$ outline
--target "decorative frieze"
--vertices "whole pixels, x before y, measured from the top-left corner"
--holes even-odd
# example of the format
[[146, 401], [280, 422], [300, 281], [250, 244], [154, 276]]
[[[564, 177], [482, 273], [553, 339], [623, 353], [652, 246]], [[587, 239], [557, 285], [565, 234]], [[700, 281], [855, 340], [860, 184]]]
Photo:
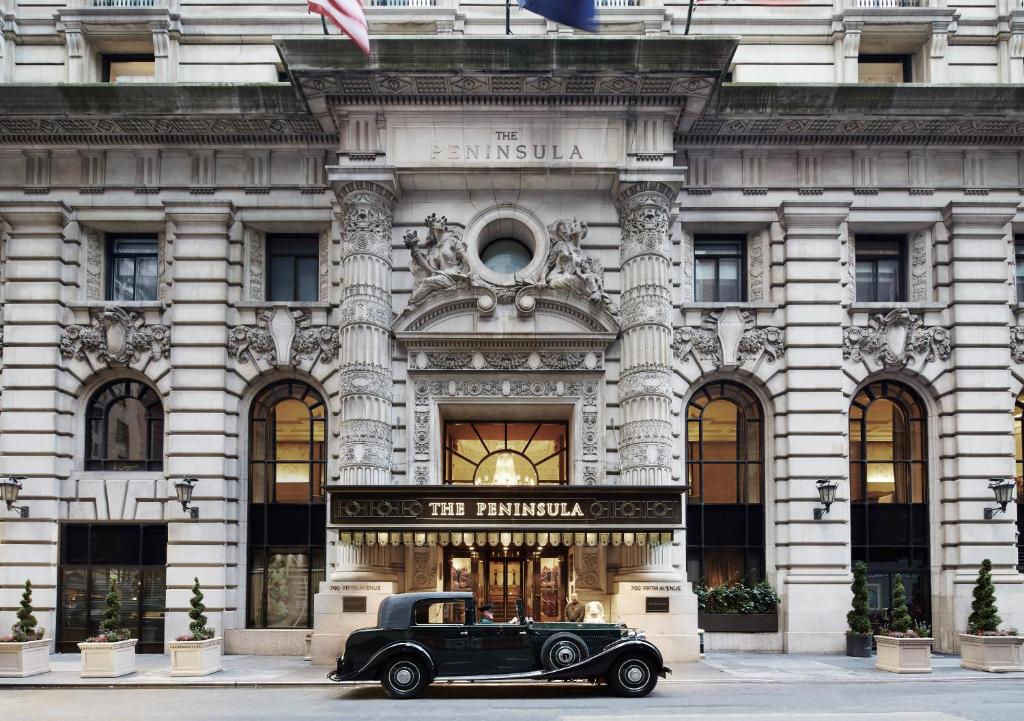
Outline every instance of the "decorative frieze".
[[66, 359], [86, 360], [90, 355], [99, 363], [128, 364], [138, 361], [146, 354], [157, 360], [170, 352], [170, 327], [158, 324], [146, 324], [142, 314], [112, 306], [108, 306], [101, 311], [92, 313], [92, 322], [90, 326], [70, 325], [65, 327], [60, 342], [60, 353]]
[[727, 308], [719, 312], [708, 312], [703, 315], [700, 328], [686, 327], [676, 329], [673, 337], [672, 350], [678, 360], [688, 362], [692, 355], [718, 366], [732, 367], [748, 361], [755, 361], [764, 356], [769, 363], [774, 363], [783, 355], [785, 347], [785, 332], [777, 327], [756, 327], [755, 319], [750, 313], [736, 308]]
[[227, 349], [228, 356], [243, 364], [251, 363], [258, 366], [262, 362], [281, 365], [298, 365], [305, 362], [315, 363], [319, 359], [333, 360], [337, 358], [340, 345], [337, 329], [326, 326], [311, 326], [311, 319], [305, 311], [276, 308], [259, 313], [256, 325], [235, 326], [229, 330]]
[[603, 354], [594, 352], [550, 351], [528, 352], [506, 351], [483, 352], [475, 351], [469, 352], [427, 351], [414, 353], [410, 358], [410, 367], [414, 370], [488, 370], [497, 371], [520, 370], [540, 371], [561, 370], [600, 370], [603, 366]]
[[929, 262], [929, 252], [928, 242], [929, 238], [926, 233], [920, 231], [912, 234], [910, 241], [910, 249], [911, 301], [917, 303], [924, 303], [930, 301]]
[[93, 229], [84, 229], [86, 257], [85, 267], [86, 281], [86, 299], [91, 300], [100, 300], [104, 297], [105, 257], [104, 236], [98, 231]]
[[895, 309], [884, 315], [880, 313], [871, 315], [866, 327], [858, 326], [845, 329], [843, 336], [843, 357], [848, 360], [859, 361], [868, 358], [886, 366], [904, 366], [912, 362], [921, 361], [947, 360], [951, 353], [950, 333], [942, 327], [925, 327], [921, 317], [905, 309]]

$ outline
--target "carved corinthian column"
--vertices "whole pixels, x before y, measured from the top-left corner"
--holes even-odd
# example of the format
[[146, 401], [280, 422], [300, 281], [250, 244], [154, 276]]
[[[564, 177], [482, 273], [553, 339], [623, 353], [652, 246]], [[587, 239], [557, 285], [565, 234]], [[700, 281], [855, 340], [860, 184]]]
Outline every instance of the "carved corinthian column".
[[353, 182], [338, 189], [343, 236], [342, 247], [343, 294], [341, 302], [340, 419], [340, 484], [385, 484], [390, 482], [393, 450], [391, 423], [392, 387], [390, 326], [392, 318], [391, 303], [391, 283], [392, 261], [391, 237], [392, 215], [396, 199], [387, 189], [373, 183]]
[[616, 199], [622, 230], [620, 257], [622, 284], [621, 296], [622, 354], [619, 400], [622, 411], [622, 428], [619, 446], [622, 483], [630, 485], [662, 484], [671, 482], [672, 437], [671, 408], [671, 324], [669, 212], [673, 194], [669, 187], [659, 183], [643, 182], [627, 187]]

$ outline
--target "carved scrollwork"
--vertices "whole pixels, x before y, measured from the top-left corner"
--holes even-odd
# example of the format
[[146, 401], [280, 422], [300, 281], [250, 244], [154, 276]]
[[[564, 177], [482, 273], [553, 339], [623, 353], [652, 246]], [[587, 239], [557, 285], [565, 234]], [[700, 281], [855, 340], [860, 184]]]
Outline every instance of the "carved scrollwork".
[[692, 355], [717, 365], [735, 365], [749, 361], [755, 361], [764, 356], [769, 363], [774, 363], [783, 355], [785, 346], [785, 335], [783, 330], [776, 327], [755, 327], [755, 319], [750, 313], [733, 308], [728, 308], [723, 311], [707, 313], [702, 317], [702, 328], [685, 327], [676, 329], [673, 336], [672, 350], [676, 358], [687, 363]]
[[642, 182], [628, 187], [617, 199], [616, 204], [621, 218], [622, 238], [622, 247], [621, 256], [623, 261], [640, 254], [655, 254], [668, 257], [670, 253], [668, 235], [670, 206], [674, 195], [669, 187], [658, 183], [650, 183]]
[[1024, 326], [1017, 326], [1010, 329], [1010, 351], [1013, 362], [1018, 363], [1024, 363]]
[[950, 333], [942, 327], [925, 327], [921, 318], [907, 309], [895, 309], [884, 315], [880, 313], [871, 315], [867, 327], [857, 326], [845, 329], [843, 336], [843, 358], [859, 362], [866, 357], [886, 366], [906, 365], [922, 358], [928, 363], [937, 359], [947, 360], [951, 353]]
[[287, 311], [279, 308], [260, 313], [257, 317], [257, 324], [232, 327], [229, 331], [227, 349], [227, 355], [242, 364], [252, 363], [259, 366], [260, 361], [273, 364], [278, 362], [295, 365], [320, 358], [336, 359], [340, 348], [338, 329], [327, 326], [311, 326], [309, 315], [300, 310]]
[[92, 322], [90, 326], [70, 325], [65, 327], [60, 342], [60, 354], [67, 359], [87, 360], [88, 355], [94, 356], [97, 362], [111, 364], [128, 364], [138, 361], [147, 353], [154, 359], [160, 359], [170, 351], [170, 327], [157, 324], [147, 325], [142, 314], [107, 305], [102, 311], [92, 313]]

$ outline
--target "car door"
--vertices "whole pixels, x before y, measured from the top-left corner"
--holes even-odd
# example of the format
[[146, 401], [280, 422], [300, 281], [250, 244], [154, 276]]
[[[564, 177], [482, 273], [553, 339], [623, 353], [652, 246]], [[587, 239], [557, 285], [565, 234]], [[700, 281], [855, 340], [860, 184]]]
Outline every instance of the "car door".
[[434, 663], [436, 675], [446, 677], [472, 675], [474, 656], [471, 652], [471, 641], [467, 626], [464, 622], [466, 615], [464, 601], [431, 602], [427, 601], [414, 607], [412, 621], [409, 627], [409, 639], [426, 648]]
[[474, 658], [474, 669], [471, 675], [485, 675], [519, 673], [536, 670], [538, 666], [530, 645], [527, 626], [514, 623], [504, 624], [495, 624], [476, 624], [467, 627], [470, 644], [471, 653]]

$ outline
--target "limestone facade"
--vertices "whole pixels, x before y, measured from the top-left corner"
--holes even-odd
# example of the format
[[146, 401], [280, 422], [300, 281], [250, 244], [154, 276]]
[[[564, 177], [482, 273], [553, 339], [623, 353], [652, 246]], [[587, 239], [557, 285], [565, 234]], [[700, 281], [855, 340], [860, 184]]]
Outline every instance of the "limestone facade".
[[[265, 4], [256, 18], [242, 7], [186, 4], [44, 6], [6, 1], [0, 13], [0, 474], [25, 476], [26, 520], [0, 507], [0, 629], [11, 623], [24, 578], [33, 579], [40, 623], [60, 638], [65, 525], [127, 523], [166, 526], [164, 643], [185, 631], [191, 579], [201, 576], [212, 623], [238, 651], [300, 653], [311, 629], [315, 660], [328, 662], [349, 629], [367, 623], [384, 592], [446, 587], [453, 538], [398, 528], [381, 544], [351, 527], [324, 531], [324, 564], [306, 615], [286, 628], [252, 628], [254, 410], [264, 390], [286, 380], [308, 385], [325, 406], [324, 478], [328, 486], [431, 486], [445, 480], [445, 427], [453, 421], [556, 420], [568, 428], [567, 484], [578, 486], [692, 486], [691, 408], [710, 384], [736, 383], [760, 408], [761, 533], [759, 571], [781, 597], [778, 633], [717, 635], [712, 646], [802, 652], [842, 652], [852, 561], [863, 548], [852, 483], [851, 404], [875, 382], [908, 388], [923, 407], [923, 540], [927, 603], [938, 649], [954, 650], [969, 613], [971, 584], [983, 557], [992, 559], [1001, 614], [1009, 626], [1024, 627], [1018, 505], [986, 521], [990, 477], [1020, 477], [1014, 403], [1024, 390], [1024, 314], [1015, 281], [1015, 238], [1024, 232], [1020, 86], [1024, 78], [1024, 12], [1002, 0], [992, 9], [928, 1], [897, 9], [841, 0], [792, 8], [699, 4], [685, 40], [686, 2], [605, 3], [600, 16], [617, 43], [651, 42], [598, 70], [583, 37], [515, 10], [512, 30], [528, 39], [474, 38], [503, 32], [503, 2], [439, 2], [367, 9], [386, 71], [341, 52], [300, 3]], [[695, 530], [684, 523], [641, 541], [631, 531], [588, 534], [551, 525], [569, 567], [565, 586], [648, 631], [678, 660], [696, 656]], [[89, 468], [88, 401], [115, 379], [151, 387], [163, 405], [162, 467], [125, 471]], [[160, 248], [154, 299], [113, 302], [109, 293], [112, 239], [127, 233], [152, 235]], [[271, 303], [272, 237], [290, 233], [316, 239], [314, 299]], [[709, 236], [741, 239], [743, 294], [727, 302], [699, 300], [698, 243]], [[899, 301], [869, 302], [857, 297], [857, 253], [879, 236], [903, 239]], [[858, 87], [861, 52], [907, 54], [916, 80], [955, 87]], [[152, 53], [155, 79], [100, 87], [103, 52]], [[513, 275], [492, 270], [481, 257], [496, 232], [528, 247], [530, 262]], [[174, 501], [173, 481], [197, 477], [195, 522]], [[837, 503], [817, 521], [819, 479], [838, 482]], [[820, 87], [730, 85], [769, 82], [785, 74]], [[643, 604], [652, 593], [671, 599], [667, 616]], [[441, 47], [449, 60], [434, 68], [420, 51]], [[232, 89], [191, 84], [236, 81]]]

